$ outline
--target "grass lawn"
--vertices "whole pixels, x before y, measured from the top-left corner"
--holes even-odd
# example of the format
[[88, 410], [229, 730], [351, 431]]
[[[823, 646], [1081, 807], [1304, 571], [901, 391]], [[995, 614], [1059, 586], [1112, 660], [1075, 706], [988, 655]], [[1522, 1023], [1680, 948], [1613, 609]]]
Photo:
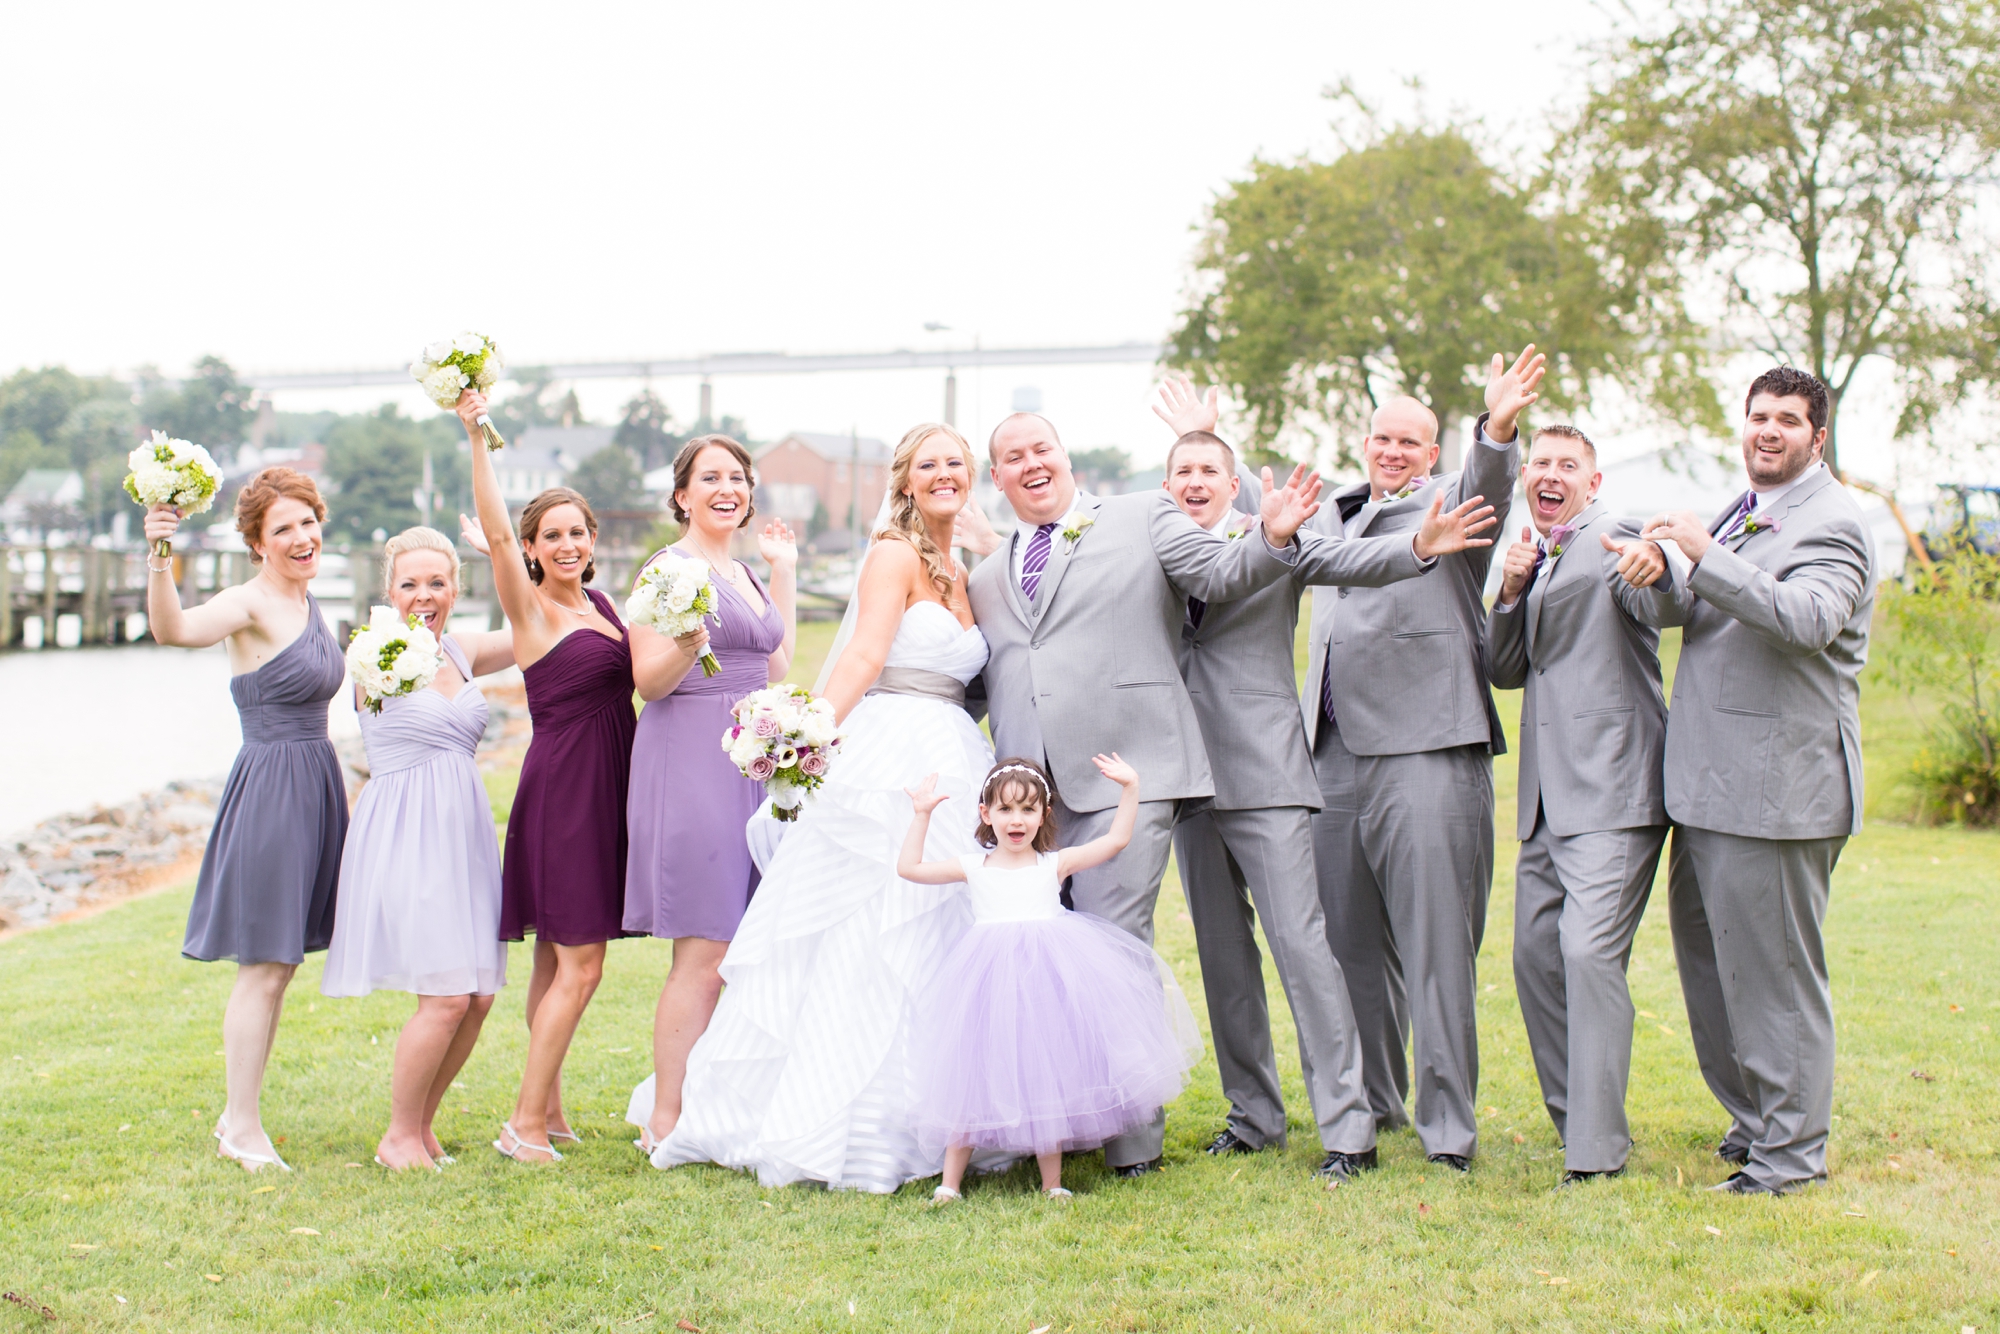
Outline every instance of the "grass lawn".
[[[1692, 1061], [1663, 911], [1646, 920], [1631, 965], [1638, 1024], [1630, 1102], [1637, 1147], [1626, 1179], [1552, 1195], [1562, 1159], [1540, 1104], [1510, 976], [1513, 768], [1501, 760], [1497, 882], [1481, 969], [1483, 1150], [1469, 1178], [1428, 1167], [1409, 1132], [1384, 1137], [1382, 1170], [1330, 1193], [1308, 1179], [1318, 1153], [1294, 1059], [1287, 1062], [1290, 1150], [1219, 1161], [1198, 1152], [1225, 1114], [1211, 1064], [1170, 1112], [1166, 1173], [1128, 1184], [1076, 1159], [1071, 1203], [1040, 1201], [1027, 1171], [978, 1182], [962, 1207], [927, 1213], [923, 1186], [886, 1198], [763, 1188], [711, 1167], [656, 1173], [635, 1154], [621, 1113], [630, 1087], [647, 1072], [651, 1004], [668, 958], [657, 942], [617, 942], [568, 1066], [569, 1106], [586, 1139], [559, 1168], [521, 1168], [486, 1147], [510, 1105], [525, 1042], [518, 1016], [526, 954], [438, 1128], [460, 1161], [439, 1176], [388, 1175], [369, 1161], [385, 1115], [392, 1044], [411, 1004], [395, 994], [335, 1003], [318, 996], [319, 959], [300, 970], [267, 1088], [266, 1120], [297, 1172], [251, 1176], [214, 1157], [209, 1131], [220, 1105], [219, 1017], [231, 970], [183, 962], [177, 952], [189, 891], [161, 894], [84, 921], [0, 942], [0, 1288], [52, 1308], [55, 1320], [0, 1302], [0, 1328], [752, 1330], [1511, 1330], [2000, 1328], [2000, 1125], [1996, 1125], [2000, 835], [1874, 825], [1850, 844], [1838, 870], [1828, 928], [1841, 1040], [1829, 1185], [1789, 1200], [1722, 1198], [1701, 1189], [1726, 1174], [1709, 1152], [1725, 1126]], [[1868, 699], [1874, 810], [1892, 794], [1879, 758], [1908, 752], [1911, 714], [1880, 690]], [[1160, 946], [1201, 1008], [1193, 940], [1172, 883], [1160, 905]], [[811, 627], [798, 672], [808, 679], [831, 627]]]

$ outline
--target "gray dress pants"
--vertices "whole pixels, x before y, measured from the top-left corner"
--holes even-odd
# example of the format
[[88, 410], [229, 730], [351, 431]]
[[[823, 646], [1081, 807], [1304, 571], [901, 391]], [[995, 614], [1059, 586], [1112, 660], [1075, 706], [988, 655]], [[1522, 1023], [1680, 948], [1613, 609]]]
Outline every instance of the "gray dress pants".
[[1555, 836], [1538, 809], [1534, 832], [1520, 847], [1516, 876], [1513, 962], [1518, 995], [1545, 1105], [1564, 1146], [1566, 1169], [1579, 1172], [1612, 1172], [1625, 1166], [1631, 1142], [1625, 1109], [1635, 1017], [1625, 976], [1631, 947], [1649, 897], [1667, 831], [1665, 825]]
[[[1074, 873], [1068, 884], [1074, 909], [1102, 917], [1150, 946], [1154, 939], [1153, 916], [1170, 849], [1178, 801], [1151, 801], [1140, 803], [1134, 834], [1123, 852], [1107, 864]], [[1116, 1167], [1148, 1162], [1161, 1157], [1165, 1120], [1164, 1109], [1156, 1112], [1151, 1122], [1104, 1143], [1105, 1164]], [[1070, 811], [1057, 795], [1054, 805], [1060, 846], [1071, 846], [1093, 840], [1109, 831], [1117, 809], [1080, 814]]]
[[1387, 756], [1357, 756], [1348, 751], [1334, 725], [1322, 723], [1313, 754], [1325, 808], [1312, 819], [1319, 889], [1331, 945], [1347, 980], [1363, 1048], [1367, 1091], [1377, 1125], [1400, 1124], [1408, 1079], [1402, 1058], [1406, 1032], [1414, 1035], [1414, 1125], [1426, 1153], [1471, 1156], [1476, 1152], [1475, 1100], [1478, 1074], [1475, 961], [1483, 936], [1493, 865], [1493, 798], [1491, 755], [1481, 746]]
[[1681, 826], [1675, 828], [1669, 866], [1669, 909], [1677, 962], [1698, 1064], [1708, 1087], [1734, 1121], [1724, 1143], [1749, 1152], [1745, 1171], [1760, 1184], [1777, 1190], [1825, 1176], [1836, 1039], [1822, 933], [1831, 875], [1847, 837], [1800, 840], [1755, 839]]
[[1237, 810], [1204, 809], [1180, 821], [1173, 840], [1197, 941], [1218, 1068], [1230, 1107], [1229, 1127], [1245, 1142], [1257, 1148], [1285, 1143], [1286, 1121], [1270, 1026], [1268, 1003], [1253, 921], [1260, 916], [1294, 1018], [1304, 1079], [1324, 1149], [1361, 1154], [1375, 1145], [1375, 1127], [1363, 1080], [1364, 1060], [1344, 977], [1328, 942], [1312, 852], [1310, 813], [1304, 806]]

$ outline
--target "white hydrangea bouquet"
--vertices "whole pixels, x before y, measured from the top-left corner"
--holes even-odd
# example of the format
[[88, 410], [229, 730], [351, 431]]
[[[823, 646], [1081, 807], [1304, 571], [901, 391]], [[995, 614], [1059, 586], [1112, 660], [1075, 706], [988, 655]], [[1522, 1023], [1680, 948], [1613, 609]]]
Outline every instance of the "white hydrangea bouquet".
[[[483, 334], [468, 331], [427, 345], [419, 359], [410, 365], [410, 372], [434, 403], [447, 410], [455, 409], [461, 395], [468, 387], [486, 393], [497, 381], [505, 363], [497, 344]], [[506, 442], [484, 413], [477, 419], [490, 450], [504, 449]]]
[[[124, 480], [124, 489], [140, 506], [172, 506], [184, 516], [207, 511], [212, 505], [222, 481], [221, 468], [204, 448], [185, 440], [170, 438], [163, 431], [153, 430], [151, 440], [135, 448], [128, 456], [129, 473]], [[171, 539], [159, 539], [153, 553], [163, 559], [171, 554]]]
[[345, 656], [349, 671], [362, 690], [366, 707], [378, 715], [385, 700], [414, 693], [432, 683], [442, 662], [439, 642], [415, 614], [400, 622], [390, 606], [374, 606], [369, 624], [354, 630]]
[[[707, 563], [686, 558], [668, 550], [641, 572], [626, 605], [626, 619], [629, 624], [647, 625], [672, 638], [694, 632], [706, 617], [717, 616], [717, 599]], [[700, 661], [704, 676], [715, 676], [722, 670], [711, 649], [703, 654]]]
[[722, 734], [721, 745], [745, 776], [764, 785], [771, 800], [773, 817], [780, 821], [796, 821], [804, 799], [823, 783], [832, 758], [842, 741], [831, 703], [796, 685], [782, 684], [755, 691], [738, 702], [733, 709], [734, 724]]

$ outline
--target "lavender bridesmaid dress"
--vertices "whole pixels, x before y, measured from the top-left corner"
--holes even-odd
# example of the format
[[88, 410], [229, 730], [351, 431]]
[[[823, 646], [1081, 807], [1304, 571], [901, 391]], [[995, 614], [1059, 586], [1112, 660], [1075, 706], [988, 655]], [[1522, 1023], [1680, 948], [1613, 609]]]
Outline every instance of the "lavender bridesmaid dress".
[[636, 719], [628, 633], [604, 593], [585, 590], [602, 615], [622, 632], [617, 641], [586, 625], [568, 633], [523, 673], [533, 731], [506, 831], [500, 938], [519, 941], [530, 931], [540, 940], [563, 945], [597, 944], [629, 933], [621, 930], [627, 849], [626, 804]]
[[328, 996], [361, 996], [379, 988], [442, 996], [492, 994], [505, 985], [506, 946], [498, 938], [501, 891], [500, 853], [492, 812], [474, 756], [488, 719], [487, 701], [471, 679], [471, 664], [457, 640], [446, 634], [440, 646], [465, 680], [451, 696], [430, 687], [385, 702], [379, 715], [363, 709], [359, 717], [372, 775], [356, 804], [342, 862], [336, 921], [321, 988]]
[[341, 769], [328, 735], [328, 704], [345, 679], [345, 659], [310, 594], [306, 624], [299, 637], [255, 670], [231, 677], [230, 689], [240, 715], [243, 743], [229, 773], [203, 859], [182, 952], [195, 960], [299, 964], [307, 953], [326, 949], [334, 926], [337, 883], [349, 812]]
[[623, 925], [627, 931], [663, 938], [695, 937], [731, 941], [759, 879], [743, 830], [765, 795], [762, 786], [745, 777], [719, 745], [736, 701], [768, 684], [768, 658], [783, 642], [784, 625], [761, 580], [750, 574], [762, 598], [754, 605], [728, 583], [717, 579], [721, 616], [708, 619], [710, 644], [723, 670], [710, 678], [694, 667], [668, 696], [645, 705], [634, 746], [628, 816], [631, 843], [626, 875]]

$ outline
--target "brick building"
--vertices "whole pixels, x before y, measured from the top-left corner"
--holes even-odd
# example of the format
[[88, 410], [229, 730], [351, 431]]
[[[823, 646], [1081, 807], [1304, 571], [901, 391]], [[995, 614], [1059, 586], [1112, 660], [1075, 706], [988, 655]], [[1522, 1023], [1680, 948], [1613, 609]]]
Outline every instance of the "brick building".
[[877, 438], [802, 432], [794, 432], [756, 450], [758, 513], [784, 519], [802, 534], [811, 531], [816, 515], [822, 528], [813, 545], [822, 550], [843, 549], [847, 533], [867, 527], [873, 520], [887, 486], [893, 448]]

